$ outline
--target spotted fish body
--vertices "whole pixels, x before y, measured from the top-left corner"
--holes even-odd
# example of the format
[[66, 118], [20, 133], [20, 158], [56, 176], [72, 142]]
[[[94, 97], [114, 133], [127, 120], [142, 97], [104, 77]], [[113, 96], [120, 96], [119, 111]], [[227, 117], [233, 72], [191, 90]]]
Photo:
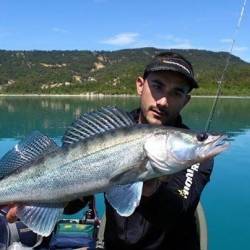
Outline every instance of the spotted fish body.
[[61, 214], [66, 203], [77, 198], [104, 191], [108, 200], [121, 215], [127, 216], [131, 214], [139, 203], [142, 191], [142, 181], [161, 176], [172, 174], [188, 167], [193, 164], [201, 161], [205, 158], [213, 156], [224, 150], [228, 146], [224, 141], [225, 137], [209, 135], [204, 141], [200, 142], [196, 134], [189, 131], [160, 126], [142, 125], [134, 124], [133, 120], [123, 111], [113, 108], [108, 108], [85, 114], [72, 124], [65, 134], [63, 147], [59, 147], [51, 140], [38, 132], [33, 133], [7, 153], [0, 161], [0, 176], [2, 175], [0, 182], [0, 204], [18, 203], [26, 206], [19, 206], [18, 217], [34, 231], [42, 235], [49, 235], [53, 229], [56, 222]]
[[[146, 161], [146, 156], [144, 152], [143, 146], [145, 142], [154, 132], [161, 131], [161, 129], [156, 127], [140, 126], [136, 126], [120, 129], [78, 142], [65, 148], [60, 148], [46, 155], [34, 162], [26, 168], [17, 171], [1, 180], [0, 191], [0, 204], [4, 204], [14, 202], [40, 202], [59, 203], [71, 200], [75, 198], [99, 192], [103, 192], [115, 184], [125, 184], [122, 182], [134, 182], [140, 180], [140, 174], [146, 174], [147, 169], [140, 164]], [[129, 180], [124, 180], [118, 176], [116, 180], [111, 180], [116, 178], [115, 173], [118, 169], [118, 173], [125, 173], [132, 170], [134, 173], [138, 172], [138, 175], [131, 176]]]

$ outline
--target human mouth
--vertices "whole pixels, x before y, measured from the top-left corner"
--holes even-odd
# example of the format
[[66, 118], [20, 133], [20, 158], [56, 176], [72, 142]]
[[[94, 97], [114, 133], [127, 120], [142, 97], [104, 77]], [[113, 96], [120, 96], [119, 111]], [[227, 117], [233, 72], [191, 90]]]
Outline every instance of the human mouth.
[[168, 112], [157, 109], [152, 109], [152, 111], [154, 114], [155, 115], [159, 117], [162, 117], [167, 115], [167, 113]]

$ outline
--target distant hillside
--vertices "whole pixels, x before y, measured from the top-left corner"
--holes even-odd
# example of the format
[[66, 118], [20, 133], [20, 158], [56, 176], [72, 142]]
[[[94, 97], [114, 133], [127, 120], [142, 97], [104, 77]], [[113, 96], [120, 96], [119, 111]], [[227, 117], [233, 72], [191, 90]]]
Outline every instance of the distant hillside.
[[[108, 94], [134, 94], [135, 90], [134, 83], [137, 76], [142, 74], [144, 67], [152, 58], [156, 54], [165, 50], [153, 48], [141, 48], [139, 49], [129, 49], [110, 52], [103, 51], [10, 51], [0, 50], [0, 93], [26, 93], [77, 94], [90, 92]], [[171, 50], [181, 54], [192, 62], [195, 72], [196, 77], [200, 84], [200, 88], [194, 92], [197, 94], [215, 94], [217, 83], [225, 64], [228, 53], [222, 52], [214, 52], [202, 50]], [[225, 84], [223, 88], [223, 94], [238, 95], [250, 95], [250, 64], [245, 62], [238, 57], [232, 56], [228, 70], [225, 76]]]

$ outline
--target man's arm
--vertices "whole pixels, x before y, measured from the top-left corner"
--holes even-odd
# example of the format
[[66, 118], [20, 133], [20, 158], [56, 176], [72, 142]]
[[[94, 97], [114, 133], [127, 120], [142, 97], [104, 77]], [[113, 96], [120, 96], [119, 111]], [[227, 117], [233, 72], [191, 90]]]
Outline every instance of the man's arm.
[[[92, 196], [87, 196], [81, 199], [74, 200], [68, 203], [64, 209], [64, 214], [73, 214], [79, 211], [86, 206], [89, 201], [95, 198]], [[17, 215], [16, 217], [18, 205], [16, 204], [11, 204], [13, 205], [8, 205], [9, 209], [6, 215], [6, 218], [9, 223], [12, 223], [16, 221], [17, 219]]]

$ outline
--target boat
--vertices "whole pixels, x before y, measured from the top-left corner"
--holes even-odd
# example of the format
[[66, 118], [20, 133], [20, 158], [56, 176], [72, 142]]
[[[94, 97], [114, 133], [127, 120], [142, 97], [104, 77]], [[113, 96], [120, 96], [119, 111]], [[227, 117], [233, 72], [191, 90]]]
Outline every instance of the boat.
[[[56, 228], [50, 238], [50, 246], [48, 249], [63, 249], [64, 243], [67, 249], [84, 249], [84, 247], [88, 247], [88, 249], [104, 249], [104, 234], [106, 222], [106, 218], [105, 213], [100, 221], [98, 218], [96, 213], [89, 217], [89, 211], [88, 209], [82, 219], [62, 219], [58, 221]], [[46, 250], [43, 246], [43, 238], [35, 234], [20, 222], [12, 223], [8, 223], [3, 215], [0, 214], [0, 249], [3, 250], [11, 249], [10, 246], [14, 246], [19, 249], [41, 249]], [[199, 201], [195, 214], [198, 231], [200, 239], [200, 250], [208, 250], [208, 233], [205, 212], [201, 203]], [[20, 242], [19, 234], [20, 234], [21, 230], [28, 240], [26, 244]]]

